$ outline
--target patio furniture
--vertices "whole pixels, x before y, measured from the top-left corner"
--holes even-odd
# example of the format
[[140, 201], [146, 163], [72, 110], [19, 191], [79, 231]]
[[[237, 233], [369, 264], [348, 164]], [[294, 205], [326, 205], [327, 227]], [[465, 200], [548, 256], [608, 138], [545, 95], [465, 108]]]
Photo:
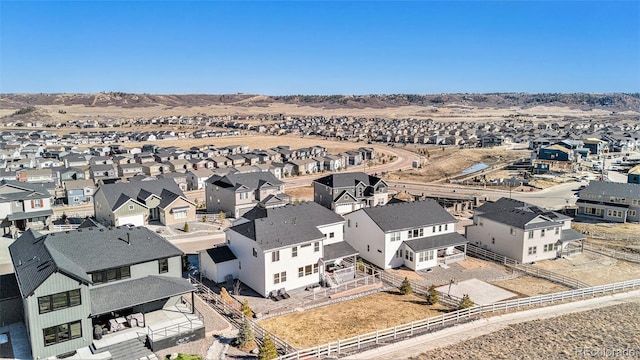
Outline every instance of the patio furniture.
[[109, 328], [111, 332], [116, 332], [122, 329], [122, 328], [121, 324], [116, 321], [116, 319], [109, 319]]
[[143, 327], [145, 326], [144, 321], [144, 317], [142, 313], [133, 313], [135, 314], [128, 315], [126, 318], [131, 328], [135, 326], [138, 327]]

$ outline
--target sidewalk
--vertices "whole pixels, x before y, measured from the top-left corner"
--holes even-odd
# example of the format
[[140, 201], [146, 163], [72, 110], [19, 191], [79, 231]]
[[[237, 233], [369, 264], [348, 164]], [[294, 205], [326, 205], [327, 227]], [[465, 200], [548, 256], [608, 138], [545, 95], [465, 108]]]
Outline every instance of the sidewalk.
[[494, 332], [505, 328], [509, 325], [534, 320], [552, 318], [562, 315], [595, 309], [625, 303], [635, 303], [640, 304], [640, 289], [624, 293], [620, 293], [573, 302], [523, 311], [481, 319], [441, 330], [396, 343], [349, 356], [344, 359], [377, 359], [381, 360], [404, 359], [411, 357], [416, 357], [420, 354], [434, 349], [451, 345]]

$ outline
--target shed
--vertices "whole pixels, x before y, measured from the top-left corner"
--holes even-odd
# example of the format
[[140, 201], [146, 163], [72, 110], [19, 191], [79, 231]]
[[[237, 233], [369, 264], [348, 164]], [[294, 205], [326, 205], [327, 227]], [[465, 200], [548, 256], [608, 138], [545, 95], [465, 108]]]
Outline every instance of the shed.
[[202, 275], [208, 279], [217, 283], [225, 282], [230, 275], [235, 280], [238, 276], [239, 261], [235, 255], [228, 246], [222, 245], [198, 252], [199, 257], [200, 271]]

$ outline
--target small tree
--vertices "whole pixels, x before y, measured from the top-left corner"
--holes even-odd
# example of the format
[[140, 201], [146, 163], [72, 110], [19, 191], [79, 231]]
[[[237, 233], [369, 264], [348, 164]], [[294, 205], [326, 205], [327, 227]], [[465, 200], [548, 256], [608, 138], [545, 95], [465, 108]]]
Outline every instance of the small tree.
[[220, 291], [220, 295], [221, 299], [225, 304], [229, 305], [233, 303], [233, 299], [229, 294], [226, 289], [227, 288], [222, 287]]
[[469, 308], [475, 305], [474, 304], [474, 303], [470, 298], [468, 294], [464, 294], [459, 304], [458, 308], [459, 310]]
[[360, 271], [364, 272], [365, 270], [365, 266], [364, 262], [362, 258], [359, 258], [357, 262], [357, 269]]
[[241, 312], [247, 317], [251, 317], [253, 316], [253, 312], [250, 306], [249, 305], [248, 300], [245, 299], [242, 303], [240, 309]]
[[62, 215], [61, 214], [61, 219], [64, 225], [65, 224], [69, 224], [69, 220], [68, 217], [64, 211]]
[[412, 293], [412, 287], [407, 277], [405, 277], [400, 287], [400, 293], [404, 295], [408, 295]]
[[203, 215], [201, 220], [202, 220], [203, 223], [206, 223], [208, 219], [206, 215]]
[[278, 356], [276, 347], [273, 341], [267, 333], [264, 338], [262, 343], [259, 349], [258, 360], [272, 360], [277, 358]]
[[434, 305], [438, 303], [439, 301], [439, 295], [437, 290], [436, 289], [435, 285], [431, 285], [428, 290], [427, 297], [427, 304], [430, 305]]
[[188, 233], [189, 231], [190, 233], [190, 227], [188, 222], [185, 222], [183, 229], [183, 231]]
[[224, 211], [220, 211], [219, 214], [219, 221], [222, 222], [226, 219], [226, 213]]
[[255, 348], [255, 342], [254, 333], [248, 318], [245, 318], [242, 328], [240, 329], [236, 342], [237, 340], [238, 347], [244, 350], [251, 350]]

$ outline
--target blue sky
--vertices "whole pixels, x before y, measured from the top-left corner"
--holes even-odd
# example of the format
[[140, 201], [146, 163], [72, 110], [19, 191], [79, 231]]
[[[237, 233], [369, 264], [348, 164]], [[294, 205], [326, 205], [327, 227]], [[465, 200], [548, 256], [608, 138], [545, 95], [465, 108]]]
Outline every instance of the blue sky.
[[118, 91], [141, 93], [186, 93], [337, 94], [478, 92], [640, 92], [640, 1], [470, 1], [374, 1], [325, 1], [250, 2], [246, 1], [106, 1], [22, 1], [0, 0], [0, 92], [85, 92]]

